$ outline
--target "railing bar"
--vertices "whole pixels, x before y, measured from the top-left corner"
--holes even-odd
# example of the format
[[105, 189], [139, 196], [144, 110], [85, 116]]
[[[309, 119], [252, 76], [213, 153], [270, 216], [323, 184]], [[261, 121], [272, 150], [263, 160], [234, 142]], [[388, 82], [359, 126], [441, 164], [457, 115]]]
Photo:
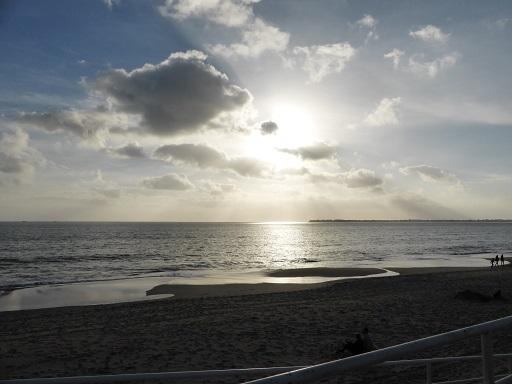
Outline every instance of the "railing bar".
[[426, 384], [432, 384], [432, 363], [430, 362], [428, 364], [427, 362], [425, 369], [426, 367]]
[[[434, 382], [431, 384], [455, 384], [469, 382], [478, 382], [483, 380], [483, 377], [477, 377], [479, 378], [474, 378], [462, 379], [446, 381], [438, 382]], [[506, 374], [495, 375], [496, 378], [502, 377], [506, 377], [508, 375]], [[498, 384], [498, 382], [495, 383]]]
[[508, 384], [512, 383], [512, 375], [504, 375], [506, 376], [496, 382], [496, 384]]
[[[47, 378], [13, 379], [0, 380], [0, 384], [56, 384], [64, 382], [69, 383], [80, 383], [85, 381], [89, 383], [114, 382], [133, 381], [136, 374], [140, 380], [181, 379], [192, 379], [196, 378], [251, 374], [262, 374], [286, 372], [302, 368], [305, 368], [309, 366], [286, 366], [284, 367], [237, 368], [237, 369], [214, 370], [192, 371], [159, 372], [155, 373], [121, 374], [86, 376], [59, 377]], [[421, 366], [430, 363], [446, 363], [462, 361], [477, 360], [481, 360], [481, 355], [470, 355], [466, 356], [461, 356], [429, 358], [387, 361], [377, 366]], [[494, 354], [496, 359], [507, 358], [511, 361], [512, 353]]]
[[495, 384], [494, 375], [494, 370], [493, 347], [492, 338], [490, 333], [485, 333], [481, 335], [482, 360], [482, 366], [483, 380], [484, 384]]
[[146, 380], [181, 379], [189, 379], [235, 375], [252, 374], [268, 374], [285, 372], [308, 366], [289, 366], [287, 367], [251, 368], [239, 369], [216, 370], [200, 371], [190, 371], [168, 372], [120, 374], [85, 376], [42, 378], [14, 379], [0, 380], [0, 384], [60, 384], [64, 383], [69, 384], [117, 382], [129, 381]]
[[479, 324], [432, 336], [412, 341], [351, 357], [332, 361], [293, 371], [283, 373], [247, 382], [251, 384], [280, 384], [301, 383], [329, 378], [337, 375], [343, 371], [376, 365], [390, 359], [440, 346], [472, 336], [476, 336], [503, 328], [512, 325], [512, 316], [502, 318]]

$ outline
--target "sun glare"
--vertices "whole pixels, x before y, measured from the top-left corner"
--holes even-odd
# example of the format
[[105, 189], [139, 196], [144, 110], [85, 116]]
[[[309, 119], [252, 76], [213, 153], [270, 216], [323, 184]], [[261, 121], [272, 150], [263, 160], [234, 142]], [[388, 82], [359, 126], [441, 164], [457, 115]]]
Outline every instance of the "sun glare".
[[276, 138], [278, 138], [279, 144], [289, 147], [294, 147], [309, 144], [313, 138], [313, 118], [308, 108], [302, 105], [286, 102], [278, 102], [273, 105], [271, 112], [272, 120], [277, 123], [279, 128], [276, 134]]
[[295, 157], [280, 151], [280, 149], [292, 149], [303, 146], [309, 145], [316, 141], [314, 135], [314, 121], [313, 116], [307, 107], [298, 103], [278, 101], [272, 104], [268, 115], [270, 120], [276, 123], [278, 127], [277, 131], [271, 134], [263, 135], [258, 132], [248, 138], [246, 145], [246, 151], [252, 156], [256, 157], [273, 164], [278, 168], [283, 168], [299, 166], [300, 160]]

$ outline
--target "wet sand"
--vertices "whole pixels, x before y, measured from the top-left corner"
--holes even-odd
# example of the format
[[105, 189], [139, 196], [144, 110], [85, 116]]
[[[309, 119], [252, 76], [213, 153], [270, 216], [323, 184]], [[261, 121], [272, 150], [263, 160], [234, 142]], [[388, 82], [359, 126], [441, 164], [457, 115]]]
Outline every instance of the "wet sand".
[[[298, 291], [319, 288], [333, 282], [327, 282], [307, 284], [287, 283], [276, 283], [234, 284], [200, 285], [196, 284], [162, 284], [154, 287], [146, 292], [148, 296], [160, 294], [172, 294], [177, 298], [186, 298], [209, 297], [243, 295]], [[321, 267], [317, 268], [282, 269], [278, 270], [268, 271], [264, 274], [269, 277], [280, 278], [315, 277], [322, 278], [340, 278], [363, 277], [382, 274], [388, 272], [384, 269], [376, 268], [326, 268]]]
[[[377, 346], [384, 347], [512, 314], [512, 301], [494, 301], [483, 303], [455, 298], [456, 293], [468, 289], [491, 295], [500, 287], [504, 297], [512, 299], [512, 268], [507, 266], [498, 270], [480, 269], [410, 273], [399, 276], [348, 280], [340, 282], [303, 286], [303, 290], [283, 292], [250, 294], [235, 286], [238, 295], [182, 299], [174, 298], [134, 303], [7, 312], [0, 313], [0, 378], [15, 378], [190, 370], [312, 364], [333, 359], [332, 347], [335, 342], [350, 337], [367, 325]], [[403, 382], [424, 382], [424, 368], [403, 369], [377, 368], [359, 373], [352, 373], [331, 381], [339, 383], [364, 382], [390, 383]], [[479, 375], [478, 366], [460, 364], [434, 366], [434, 381]], [[479, 338], [469, 341], [407, 357], [474, 354], [479, 352]], [[505, 332], [495, 339], [495, 352], [512, 352], [512, 333]], [[224, 382], [239, 382], [237, 378]], [[498, 369], [505, 367], [500, 363]]]
[[307, 268], [285, 269], [276, 270], [267, 272], [267, 276], [276, 277], [310, 277], [314, 276], [323, 277], [344, 277], [365, 276], [383, 273], [385, 273], [385, 270], [380, 268], [329, 268], [319, 267], [317, 268]]

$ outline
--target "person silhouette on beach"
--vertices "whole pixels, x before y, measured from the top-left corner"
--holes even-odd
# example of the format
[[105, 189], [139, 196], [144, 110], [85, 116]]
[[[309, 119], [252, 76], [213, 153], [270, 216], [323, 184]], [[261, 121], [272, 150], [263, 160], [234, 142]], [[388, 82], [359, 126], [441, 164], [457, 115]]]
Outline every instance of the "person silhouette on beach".
[[354, 355], [360, 354], [364, 352], [364, 342], [361, 336], [361, 334], [356, 334], [356, 338], [355, 341], [346, 340], [344, 344], [342, 349], [338, 351], [338, 354], [341, 353], [346, 350], [351, 354]]
[[501, 254], [501, 265], [504, 266], [504, 256], [505, 255]]
[[369, 331], [367, 327], [365, 327], [363, 331], [362, 339], [363, 341], [363, 352], [368, 352], [372, 351], [376, 349], [375, 345], [369, 335]]
[[492, 258], [490, 259], [491, 265], [491, 270], [494, 266], [494, 258]]
[[497, 254], [495, 258], [495, 264], [497, 268], [499, 265], [499, 257]]

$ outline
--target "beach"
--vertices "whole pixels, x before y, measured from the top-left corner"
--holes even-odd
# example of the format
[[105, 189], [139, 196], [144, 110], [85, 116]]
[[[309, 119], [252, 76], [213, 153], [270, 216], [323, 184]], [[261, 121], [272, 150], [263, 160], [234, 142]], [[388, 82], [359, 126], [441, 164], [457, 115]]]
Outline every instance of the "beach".
[[[265, 292], [247, 291], [238, 287], [212, 294], [216, 287], [209, 287], [209, 297], [175, 297], [145, 302], [5, 312], [0, 313], [0, 375], [1, 379], [147, 372], [239, 368], [313, 364], [334, 359], [333, 347], [336, 342], [350, 338], [367, 326], [376, 346], [385, 347], [512, 314], [512, 300], [482, 302], [455, 297], [458, 292], [469, 290], [491, 295], [500, 288], [505, 299], [512, 299], [512, 268], [506, 266], [501, 268], [401, 270], [400, 276], [359, 279], [305, 285], [288, 291], [274, 292], [269, 287]], [[424, 382], [424, 368], [375, 368], [359, 372], [351, 372], [333, 382]], [[447, 356], [478, 354], [480, 350], [479, 338], [424, 352], [415, 356]], [[434, 381], [450, 378], [479, 376], [478, 367], [461, 363], [434, 367]], [[494, 338], [496, 353], [511, 352], [512, 334], [505, 332]], [[240, 382], [252, 377], [229, 378], [223, 382]], [[505, 366], [497, 363], [498, 371]]]

